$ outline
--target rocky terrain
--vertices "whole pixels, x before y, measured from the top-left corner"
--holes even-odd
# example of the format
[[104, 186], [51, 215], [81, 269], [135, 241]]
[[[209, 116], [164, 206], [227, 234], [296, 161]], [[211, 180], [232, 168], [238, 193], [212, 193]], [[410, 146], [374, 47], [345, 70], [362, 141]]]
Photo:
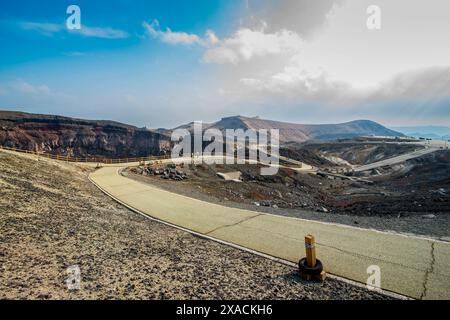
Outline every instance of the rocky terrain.
[[[173, 144], [170, 137], [173, 130], [160, 129], [152, 130], [137, 127], [113, 121], [107, 121], [85, 120], [52, 115], [43, 115], [20, 112], [0, 111], [0, 146], [51, 153], [57, 155], [67, 155], [77, 157], [101, 157], [114, 158], [143, 157], [170, 153]], [[258, 129], [278, 129], [280, 133], [280, 143], [285, 144], [290, 142], [299, 143], [314, 140], [331, 140], [361, 136], [403, 136], [401, 133], [388, 129], [377, 123], [366, 120], [361, 120], [340, 124], [309, 125], [289, 123], [237, 116], [222, 119], [217, 122], [203, 125], [204, 130], [214, 128], [223, 131], [227, 129]], [[193, 123], [177, 127], [193, 132]]]
[[[137, 171], [133, 168], [128, 171], [131, 177], [171, 191], [207, 201], [259, 211], [296, 217], [356, 225], [363, 227], [425, 235], [450, 240], [450, 151], [443, 150], [388, 168], [381, 168], [373, 173], [369, 172], [361, 179], [357, 177], [353, 180], [324, 175], [298, 173], [288, 168], [282, 168], [275, 176], [260, 176], [260, 167], [253, 165], [189, 165], [181, 169], [185, 179], [163, 179], [149, 171]], [[362, 153], [357, 162], [364, 163], [369, 159], [388, 157], [414, 149], [415, 146], [401, 146], [397, 148], [393, 145], [366, 145], [361, 144], [357, 150], [355, 145], [349, 149]], [[323, 149], [316, 146], [304, 152], [292, 151], [290, 155], [328, 170], [335, 170], [343, 167], [336, 164], [331, 165], [319, 155], [314, 156], [314, 150]], [[223, 181], [217, 173], [237, 172], [242, 172], [242, 182]], [[347, 150], [346, 146], [338, 155], [343, 157]], [[166, 170], [160, 167], [158, 171]]]
[[170, 137], [157, 132], [112, 121], [92, 121], [56, 116], [0, 111], [0, 145], [25, 150], [45, 152], [60, 155], [67, 155], [77, 157], [86, 157], [91, 156], [115, 158], [140, 157], [165, 154], [171, 150]]
[[[305, 282], [299, 279], [296, 269], [189, 234], [149, 220], [122, 207], [103, 194], [88, 181], [87, 174], [93, 169], [25, 155], [18, 156], [0, 150], [0, 299], [386, 299], [387, 297], [330, 278], [324, 283]], [[67, 268], [76, 265], [81, 269], [81, 288], [77, 291], [69, 291], [66, 286]]]

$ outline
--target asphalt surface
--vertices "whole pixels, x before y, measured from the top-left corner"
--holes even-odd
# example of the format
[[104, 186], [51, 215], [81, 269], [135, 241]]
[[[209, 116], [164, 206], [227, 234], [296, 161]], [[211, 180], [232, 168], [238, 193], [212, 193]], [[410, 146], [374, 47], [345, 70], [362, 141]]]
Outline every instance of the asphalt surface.
[[411, 159], [417, 158], [425, 155], [431, 153], [435, 152], [440, 150], [440, 148], [431, 147], [429, 148], [423, 149], [413, 152], [402, 155], [388, 159], [357, 167], [353, 170], [356, 172], [361, 172], [370, 170], [375, 169], [380, 167], [389, 166], [401, 163]]

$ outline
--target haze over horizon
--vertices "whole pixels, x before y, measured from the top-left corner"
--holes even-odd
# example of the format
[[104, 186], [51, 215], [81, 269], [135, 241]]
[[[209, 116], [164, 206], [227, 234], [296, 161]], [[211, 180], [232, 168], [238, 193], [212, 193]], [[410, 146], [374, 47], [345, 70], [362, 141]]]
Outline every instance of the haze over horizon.
[[[264, 118], [259, 116], [241, 115], [228, 115], [220, 116], [219, 118], [208, 121], [187, 119], [173, 127], [162, 127], [155, 124], [151, 126], [140, 126], [136, 124], [124, 122], [119, 119], [107, 118], [109, 117], [92, 118], [72, 117], [69, 115], [61, 114], [39, 113], [30, 113], [26, 111], [18, 110], [6, 110], [0, 109], [0, 115], [5, 112], [29, 113], [31, 115], [39, 115], [65, 117], [89, 121], [111, 121], [133, 126], [140, 128], [144, 128], [152, 130], [164, 129], [165, 130], [170, 130], [200, 121], [205, 126], [216, 123], [229, 118], [238, 118], [257, 119], [272, 122], [303, 125], [321, 125], [344, 124], [356, 122], [373, 121], [369, 119], [350, 119], [346, 121], [331, 123], [333, 122], [314, 122], [304, 123], [293, 121], [286, 121], [273, 118]], [[416, 133], [420, 131], [426, 134], [434, 134], [439, 133], [444, 130], [445, 132], [450, 131], [450, 127], [446, 126], [432, 126], [407, 126], [403, 127], [385, 126], [387, 128], [405, 134]], [[383, 126], [383, 123], [377, 123]]]
[[[305, 124], [326, 123], [339, 123], [362, 119], [372, 120], [389, 127], [448, 125], [450, 121], [450, 44], [448, 40], [450, 3], [446, 0], [414, 1], [362, 0], [278, 1], [230, 0], [182, 2], [173, 0], [147, 3], [140, 1], [76, 1], [81, 10], [82, 30], [66, 30], [66, 9], [73, 1], [27, 1], [1, 1], [0, 9], [0, 109], [59, 115], [82, 118], [114, 120], [139, 126], [172, 128], [194, 120], [213, 121], [232, 115], [259, 116], [266, 119]], [[373, 3], [381, 8], [381, 30], [367, 30], [367, 7]]]

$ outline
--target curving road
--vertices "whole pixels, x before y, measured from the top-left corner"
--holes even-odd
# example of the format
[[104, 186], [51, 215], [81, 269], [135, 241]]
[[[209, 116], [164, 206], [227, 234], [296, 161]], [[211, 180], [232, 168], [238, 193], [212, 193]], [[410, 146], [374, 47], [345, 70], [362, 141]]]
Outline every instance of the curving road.
[[[418, 237], [370, 230], [334, 224], [272, 215], [227, 207], [190, 198], [165, 191], [149, 185], [122, 176], [120, 172], [123, 168], [139, 164], [137, 162], [118, 165], [108, 165], [91, 173], [89, 178], [95, 185], [112, 198], [138, 213], [221, 242], [255, 251], [261, 254], [296, 263], [304, 254], [304, 235], [313, 233], [317, 239], [317, 254], [324, 264], [327, 272], [365, 284], [368, 278], [367, 267], [374, 265], [379, 266], [381, 271], [381, 285], [382, 289], [419, 299], [450, 299], [450, 243]], [[19, 154], [35, 159], [35, 156]], [[95, 166], [83, 163], [79, 165]], [[5, 152], [16, 153], [11, 151], [1, 151]]]
[[334, 224], [284, 217], [227, 207], [190, 198], [162, 190], [153, 186], [124, 177], [119, 172], [128, 165], [106, 166], [92, 173], [89, 178], [94, 184], [111, 197], [135, 211], [166, 223], [224, 242], [250, 249], [260, 253], [295, 263], [304, 255], [304, 235], [313, 233], [318, 241], [317, 248], [318, 257], [324, 263], [326, 272], [363, 283], [368, 280], [367, 267], [374, 265], [380, 266], [381, 272], [381, 287], [386, 290], [419, 299], [450, 299], [450, 243], [417, 237], [375, 231]]
[[430, 147], [405, 154], [388, 159], [357, 167], [353, 170], [356, 172], [361, 172], [370, 170], [386, 166], [390, 166], [401, 163], [405, 162], [405, 161], [420, 157], [425, 155], [431, 153], [441, 150], [440, 148]]

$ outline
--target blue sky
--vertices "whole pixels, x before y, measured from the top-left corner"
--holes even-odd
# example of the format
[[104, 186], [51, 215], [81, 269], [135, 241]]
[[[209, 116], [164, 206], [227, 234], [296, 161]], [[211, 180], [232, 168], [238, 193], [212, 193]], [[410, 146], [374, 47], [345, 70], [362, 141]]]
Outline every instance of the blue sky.
[[[444, 14], [450, 7], [445, 0], [386, 1], [377, 0], [382, 10], [382, 29], [377, 32], [367, 30], [366, 24], [368, 1], [322, 0], [315, 1], [299, 0], [257, 0], [126, 1], [2, 0], [0, 6], [0, 109], [59, 114], [85, 118], [112, 119], [147, 127], [170, 127], [194, 120], [212, 121], [224, 116], [239, 114], [306, 123], [338, 122], [367, 118], [389, 125], [450, 124], [450, 50], [446, 35], [450, 27], [448, 17]], [[66, 8], [74, 3], [81, 8], [81, 31], [66, 30]]]

